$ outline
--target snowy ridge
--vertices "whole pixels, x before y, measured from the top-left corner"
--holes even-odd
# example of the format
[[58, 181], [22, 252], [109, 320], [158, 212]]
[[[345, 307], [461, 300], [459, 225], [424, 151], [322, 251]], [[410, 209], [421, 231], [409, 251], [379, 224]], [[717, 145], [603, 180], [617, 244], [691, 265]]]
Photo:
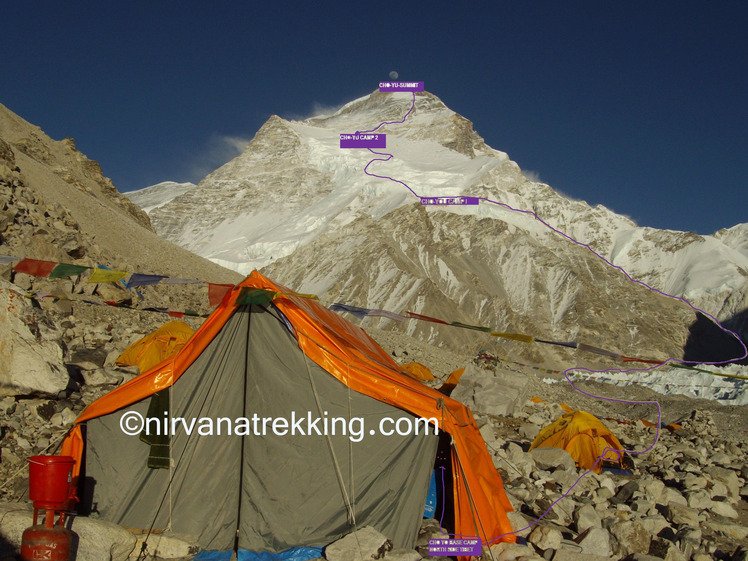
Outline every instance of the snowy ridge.
[[[670, 367], [663, 367], [652, 371], [642, 372], [606, 372], [590, 374], [585, 372], [570, 372], [570, 378], [573, 382], [585, 380], [608, 383], [619, 386], [626, 386], [635, 384], [649, 388], [659, 393], [667, 395], [676, 394], [697, 398], [716, 400], [725, 405], [748, 405], [748, 381], [740, 379], [733, 379], [700, 372], [696, 372]], [[725, 374], [748, 376], [748, 367], [732, 364], [722, 366], [710, 366], [706, 369]], [[545, 383], [567, 383], [566, 380], [558, 380], [546, 378]]]
[[148, 214], [153, 210], [161, 207], [168, 203], [177, 197], [196, 187], [194, 183], [179, 183], [167, 181], [142, 189], [123, 194]]

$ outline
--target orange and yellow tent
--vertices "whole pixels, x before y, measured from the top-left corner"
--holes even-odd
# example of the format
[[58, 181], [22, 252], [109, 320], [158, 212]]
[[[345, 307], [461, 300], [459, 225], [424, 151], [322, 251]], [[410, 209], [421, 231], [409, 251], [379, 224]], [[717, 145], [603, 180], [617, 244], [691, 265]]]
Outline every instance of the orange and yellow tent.
[[[603, 467], [602, 462], [613, 462], [622, 469], [623, 447], [615, 436], [598, 418], [591, 414], [583, 411], [571, 411], [563, 415], [546, 427], [542, 429], [531, 445], [530, 450], [542, 447], [554, 447], [566, 450], [575, 461], [578, 467], [584, 469], [593, 469], [597, 473], [601, 473]], [[602, 460], [597, 462], [601, 456]]]
[[116, 360], [116, 364], [120, 366], [138, 366], [141, 374], [146, 372], [156, 365], [179, 352], [195, 331], [186, 323], [179, 321], [170, 321], [151, 333], [140, 339], [128, 347]]
[[430, 369], [424, 365], [420, 363], [416, 362], [411, 362], [403, 365], [402, 368], [410, 377], [419, 381], [429, 381], [435, 379]]

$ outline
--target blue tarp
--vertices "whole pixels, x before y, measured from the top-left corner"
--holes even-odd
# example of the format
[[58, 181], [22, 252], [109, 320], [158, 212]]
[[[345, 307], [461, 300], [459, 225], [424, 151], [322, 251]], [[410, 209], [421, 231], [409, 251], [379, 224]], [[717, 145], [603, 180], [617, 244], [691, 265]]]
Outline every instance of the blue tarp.
[[437, 501], [436, 484], [435, 470], [433, 470], [431, 476], [423, 517], [426, 518], [433, 518], [434, 516]]
[[[256, 552], [245, 550], [238, 550], [238, 561], [307, 561], [309, 560], [322, 557], [323, 548], [319, 547], [296, 547], [280, 553], [264, 552]], [[233, 551], [202, 551], [193, 559], [196, 561], [230, 561]]]

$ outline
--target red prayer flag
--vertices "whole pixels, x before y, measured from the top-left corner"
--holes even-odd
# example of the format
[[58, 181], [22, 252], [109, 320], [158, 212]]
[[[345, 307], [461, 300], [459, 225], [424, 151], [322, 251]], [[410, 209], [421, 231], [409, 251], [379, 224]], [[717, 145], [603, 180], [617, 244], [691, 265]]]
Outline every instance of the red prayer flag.
[[624, 363], [625, 362], [638, 362], [650, 364], [663, 364], [665, 361], [634, 358], [635, 357], [620, 356]]
[[168, 315], [172, 317], [181, 318], [186, 314], [184, 312], [172, 311], [168, 311]]
[[51, 272], [56, 266], [58, 262], [45, 261], [30, 259], [24, 259], [12, 266], [14, 271], [40, 277], [48, 277]]
[[440, 319], [418, 314], [412, 312], [406, 311], [406, 315], [409, 317], [426, 321], [447, 325], [451, 325], [449, 323]]
[[211, 307], [216, 306], [221, 303], [224, 297], [235, 285], [229, 284], [220, 284], [208, 283], [209, 295], [209, 304]]

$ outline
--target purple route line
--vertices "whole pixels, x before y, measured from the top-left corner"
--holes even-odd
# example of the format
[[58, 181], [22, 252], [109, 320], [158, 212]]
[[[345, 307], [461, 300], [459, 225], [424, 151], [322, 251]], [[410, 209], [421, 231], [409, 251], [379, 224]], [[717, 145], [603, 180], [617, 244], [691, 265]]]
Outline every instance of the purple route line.
[[442, 511], [440, 521], [440, 528], [444, 526], [442, 526], [445, 510], [446, 496], [446, 492], [444, 479], [444, 475], [445, 467], [440, 467], [441, 471], [442, 485]]
[[[658, 419], [654, 441], [649, 447], [642, 451], [618, 450], [606, 447], [596, 461], [592, 468], [583, 473], [568, 490], [551, 504], [546, 511], [533, 522], [524, 528], [497, 536], [487, 544], [481, 540], [482, 545], [488, 546], [505, 536], [519, 533], [532, 527], [545, 517], [557, 503], [566, 498], [575, 486], [597, 466], [609, 452], [613, 452], [619, 461], [622, 453], [637, 455], [644, 454], [652, 450], [657, 444], [659, 440], [662, 411], [658, 401], [638, 401], [609, 398], [588, 393], [576, 387], [567, 374], [571, 371], [584, 371], [592, 373], [616, 372], [620, 373], [643, 372], [652, 371], [668, 363], [721, 365], [748, 358], [748, 348], [736, 333], [722, 326], [714, 316], [696, 307], [684, 298], [668, 294], [632, 277], [620, 266], [615, 265], [592, 249], [589, 244], [580, 242], [549, 224], [532, 211], [513, 208], [509, 205], [483, 197], [477, 197], [482, 201], [500, 206], [512, 211], [532, 216], [547, 228], [577, 245], [585, 248], [609, 266], [618, 270], [629, 280], [663, 296], [685, 303], [694, 311], [707, 316], [724, 332], [733, 336], [743, 348], [744, 354], [740, 357], [724, 361], [708, 362], [686, 361], [675, 358], [668, 358], [659, 364], [644, 368], [594, 370], [580, 367], [564, 369], [564, 377], [575, 391], [592, 398], [621, 403], [655, 405], [658, 413]], [[376, 152], [369, 148], [370, 152], [379, 156], [386, 156], [386, 158], [375, 158], [368, 162], [363, 171], [368, 176], [389, 180], [404, 186], [417, 198], [421, 198], [412, 188], [403, 182], [388, 176], [377, 175], [369, 172], [368, 167], [376, 161], [387, 162], [393, 158], [393, 154]], [[388, 124], [402, 124], [413, 110], [415, 103], [415, 93], [414, 91], [412, 105], [402, 120], [382, 123], [370, 131], [356, 131], [363, 133], [371, 133]], [[479, 536], [470, 536], [458, 535], [463, 538], [479, 538]], [[442, 488], [444, 488], [444, 474], [442, 470]], [[444, 500], [443, 502], [441, 526], [444, 514]]]

